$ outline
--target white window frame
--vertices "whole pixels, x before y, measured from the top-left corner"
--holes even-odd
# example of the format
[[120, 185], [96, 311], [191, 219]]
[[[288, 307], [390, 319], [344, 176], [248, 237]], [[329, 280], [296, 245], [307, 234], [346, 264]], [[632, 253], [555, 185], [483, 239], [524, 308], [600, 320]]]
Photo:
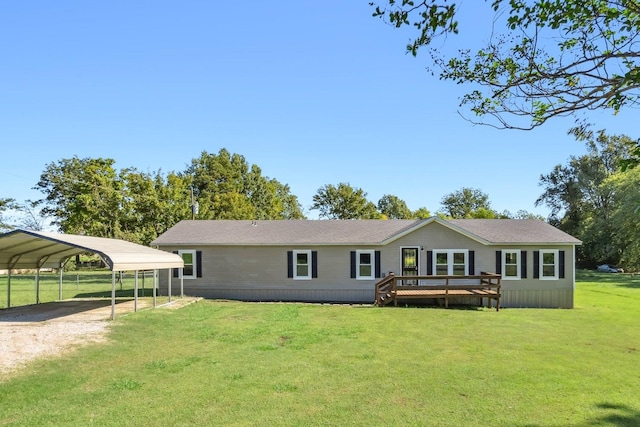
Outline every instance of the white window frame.
[[[312, 262], [313, 262], [312, 257], [312, 250], [293, 250], [293, 280], [312, 280], [312, 267], [313, 269]], [[308, 269], [307, 271], [307, 275], [298, 275], [298, 264], [297, 262], [298, 258], [298, 254], [307, 254], [307, 265]]]
[[[521, 280], [521, 271], [522, 259], [521, 261], [522, 254], [520, 249], [503, 249], [501, 257], [502, 257], [502, 280]], [[506, 268], [507, 264], [506, 262], [507, 254], [515, 254], [517, 262], [516, 263], [516, 276], [506, 276], [507, 269]], [[513, 265], [512, 263], [508, 265]]]
[[197, 277], [197, 263], [196, 250], [178, 250], [178, 254], [183, 260], [184, 262], [184, 258], [183, 254], [191, 254], [192, 258], [192, 273], [193, 274], [189, 275], [184, 274], [184, 268], [180, 269], [181, 274], [183, 279], [196, 279]]
[[[539, 280], [559, 280], [559, 250], [555, 249], [551, 250], [552, 249], [540, 249], [539, 252]], [[554, 261], [553, 265], [554, 267], [554, 276], [544, 276], [544, 266], [552, 264], [544, 264], [544, 254], [554, 254]]]
[[[375, 278], [376, 265], [375, 264], [375, 250], [356, 250], [356, 280], [374, 280]], [[369, 254], [370, 256], [371, 263], [369, 264], [371, 268], [371, 272], [369, 276], [365, 276], [360, 274], [360, 268], [362, 264], [360, 262], [360, 254]]]
[[464, 267], [464, 272], [463, 276], [469, 275], [469, 250], [465, 249], [436, 249], [432, 251], [433, 256], [432, 267], [432, 271], [437, 275], [437, 254], [443, 253], [447, 253], [447, 275], [453, 276], [453, 269], [454, 265], [453, 261], [455, 253], [463, 253], [465, 258]]

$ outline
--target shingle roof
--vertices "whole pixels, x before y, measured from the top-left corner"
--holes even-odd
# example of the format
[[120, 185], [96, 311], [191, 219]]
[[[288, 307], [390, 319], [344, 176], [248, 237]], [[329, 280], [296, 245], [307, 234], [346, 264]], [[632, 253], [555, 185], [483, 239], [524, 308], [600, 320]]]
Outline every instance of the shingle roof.
[[151, 245], [183, 244], [202, 245], [214, 244], [221, 245], [276, 245], [309, 244], [323, 245], [334, 244], [378, 244], [418, 222], [417, 220], [393, 220], [387, 221], [373, 220], [228, 220], [192, 221], [188, 220], [180, 222], [153, 241]]
[[523, 243], [529, 244], [544, 243], [575, 244], [580, 244], [581, 241], [549, 224], [539, 220], [531, 219], [457, 219], [455, 220], [447, 220], [446, 222], [486, 241], [490, 243], [516, 244]]
[[580, 244], [580, 241], [550, 225], [538, 220], [481, 219], [457, 220], [443, 220], [435, 217], [425, 220], [224, 220], [189, 220], [180, 222], [152, 242], [153, 246], [172, 245], [362, 245], [384, 244], [415, 229], [436, 222], [469, 236], [484, 243], [525, 244], [545, 243]]

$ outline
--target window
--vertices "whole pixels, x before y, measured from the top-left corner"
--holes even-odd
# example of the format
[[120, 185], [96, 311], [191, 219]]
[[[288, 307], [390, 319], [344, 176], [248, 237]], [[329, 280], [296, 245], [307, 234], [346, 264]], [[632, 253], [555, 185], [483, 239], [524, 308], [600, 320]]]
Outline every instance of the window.
[[360, 250], [356, 252], [356, 279], [374, 279], [375, 263], [375, 255], [373, 250]]
[[540, 260], [539, 271], [539, 278], [542, 280], [557, 280], [559, 277], [558, 270], [558, 263], [559, 257], [558, 250], [540, 250], [539, 253]]
[[302, 251], [293, 251], [295, 265], [294, 266], [294, 279], [303, 280], [311, 279], [311, 269], [312, 259], [310, 250], [306, 250]]
[[177, 252], [182, 258], [184, 263], [183, 272], [183, 279], [196, 279], [197, 263], [197, 258], [195, 250], [181, 250]]
[[516, 250], [503, 250], [502, 253], [502, 278], [510, 280], [520, 280], [521, 264], [521, 255], [520, 251]]
[[469, 252], [468, 250], [434, 250], [433, 253], [434, 270], [436, 275], [467, 275], [468, 268]]

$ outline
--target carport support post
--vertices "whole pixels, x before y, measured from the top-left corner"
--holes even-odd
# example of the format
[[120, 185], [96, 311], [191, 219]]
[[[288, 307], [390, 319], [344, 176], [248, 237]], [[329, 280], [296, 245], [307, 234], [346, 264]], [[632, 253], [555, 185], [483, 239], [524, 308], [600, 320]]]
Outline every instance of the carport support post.
[[137, 312], [138, 294], [138, 270], [135, 270], [134, 287], [134, 312]]
[[116, 290], [115, 286], [116, 280], [115, 271], [112, 271], [112, 295], [111, 316], [111, 320], [115, 320], [115, 302]]
[[7, 308], [10, 308], [11, 306], [11, 268], [8, 269], [7, 284]]
[[183, 268], [180, 268], [180, 296], [182, 300], [184, 297], [184, 288], [183, 283], [184, 285], [184, 279]]
[[40, 268], [37, 268], [36, 271], [35, 279], [36, 293], [36, 304], [39, 304], [40, 302], [40, 287], [39, 278]]
[[63, 298], [63, 268], [64, 264], [62, 263], [60, 263], [59, 274], [59, 300], [60, 302]]
[[157, 305], [156, 301], [157, 291], [157, 278], [158, 272], [155, 268], [153, 271], [153, 293], [152, 291], [153, 299], [153, 306], [155, 309]]

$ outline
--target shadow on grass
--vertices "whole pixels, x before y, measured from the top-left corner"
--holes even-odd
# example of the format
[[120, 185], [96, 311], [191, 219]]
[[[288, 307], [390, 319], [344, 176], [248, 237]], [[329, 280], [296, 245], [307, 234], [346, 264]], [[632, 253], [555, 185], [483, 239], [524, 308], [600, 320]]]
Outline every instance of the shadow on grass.
[[[613, 404], [604, 402], [606, 403], [595, 404], [595, 407], [599, 413], [585, 422], [580, 424], [575, 425], [581, 427], [599, 426], [622, 427], [635, 427], [640, 426], [640, 410], [632, 408], [626, 405]], [[525, 424], [520, 427], [541, 427], [543, 424]]]
[[[102, 299], [100, 300], [69, 300], [13, 307], [11, 308], [0, 309], [0, 323], [5, 322], [41, 322], [84, 312], [92, 310], [106, 307], [111, 305], [111, 299]], [[122, 299], [116, 301], [116, 304], [125, 303], [132, 299]]]

